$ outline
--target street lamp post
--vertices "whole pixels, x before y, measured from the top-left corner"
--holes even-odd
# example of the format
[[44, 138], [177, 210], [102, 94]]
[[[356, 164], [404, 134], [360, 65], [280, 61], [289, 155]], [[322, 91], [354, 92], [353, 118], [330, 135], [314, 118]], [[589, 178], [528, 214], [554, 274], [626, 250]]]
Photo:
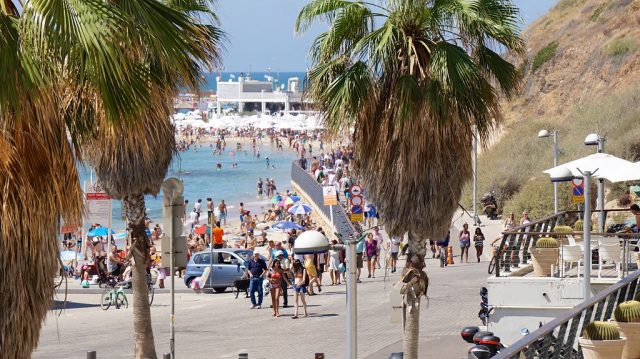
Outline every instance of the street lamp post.
[[[604, 195], [604, 180], [600, 177], [597, 182], [597, 204], [596, 209], [599, 210], [599, 221], [598, 226], [600, 233], [604, 233], [605, 231]], [[584, 141], [584, 144], [588, 146], [597, 146], [597, 153], [604, 153], [604, 146], [605, 138], [595, 133], [592, 133], [587, 136]]]
[[472, 143], [473, 155], [472, 167], [473, 175], [472, 197], [473, 207], [473, 216], [474, 226], [478, 226], [479, 224], [477, 212], [477, 164], [478, 144], [478, 140], [477, 127], [473, 125], [473, 145]]
[[[168, 230], [170, 242], [170, 249], [169, 254], [170, 262], [169, 267], [171, 283], [170, 284], [171, 307], [170, 324], [170, 348], [171, 358], [175, 358], [175, 265], [175, 244], [176, 238], [182, 231], [182, 222], [180, 216], [182, 215], [184, 207], [184, 199], [183, 195], [184, 187], [183, 183], [177, 178], [168, 178], [162, 185], [162, 189], [164, 196], [164, 208], [165, 230]], [[167, 253], [163, 246], [164, 253]]]
[[[558, 141], [557, 137], [558, 131], [554, 130], [550, 133], [546, 130], [541, 130], [538, 134], [538, 138], [543, 138], [552, 137], [553, 141], [553, 164], [555, 168], [558, 164]], [[558, 213], [558, 186], [557, 182], [553, 182], [554, 188], [554, 213]]]

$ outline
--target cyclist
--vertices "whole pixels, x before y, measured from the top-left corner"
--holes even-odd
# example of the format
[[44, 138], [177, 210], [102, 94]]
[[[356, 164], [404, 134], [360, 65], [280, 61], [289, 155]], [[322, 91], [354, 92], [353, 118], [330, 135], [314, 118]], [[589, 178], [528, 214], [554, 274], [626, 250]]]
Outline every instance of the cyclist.
[[117, 246], [112, 245], [111, 252], [108, 257], [108, 265], [109, 275], [119, 279], [120, 276], [123, 271], [124, 262], [120, 256], [119, 257]]
[[445, 238], [441, 240], [438, 240], [435, 242], [437, 247], [439, 248], [440, 260], [440, 266], [443, 267], [447, 266], [447, 257], [446, 250], [449, 245], [450, 239], [450, 232], [449, 230]]

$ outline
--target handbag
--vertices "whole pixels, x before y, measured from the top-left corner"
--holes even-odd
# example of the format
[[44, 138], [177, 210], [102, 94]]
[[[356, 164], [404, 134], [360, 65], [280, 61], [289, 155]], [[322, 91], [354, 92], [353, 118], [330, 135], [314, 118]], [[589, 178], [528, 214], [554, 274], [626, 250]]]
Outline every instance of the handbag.
[[345, 273], [346, 271], [346, 265], [345, 267], [344, 263], [340, 263], [338, 266], [338, 271], [341, 273]]

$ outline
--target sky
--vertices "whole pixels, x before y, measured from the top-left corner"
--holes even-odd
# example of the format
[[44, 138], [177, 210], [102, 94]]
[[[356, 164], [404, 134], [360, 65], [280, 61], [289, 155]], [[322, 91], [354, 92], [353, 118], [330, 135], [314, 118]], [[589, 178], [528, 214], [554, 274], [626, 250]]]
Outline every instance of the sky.
[[[269, 69], [273, 71], [304, 71], [310, 63], [308, 54], [308, 50], [314, 37], [324, 29], [322, 24], [316, 25], [306, 33], [301, 35], [293, 33], [294, 25], [298, 12], [309, 0], [217, 0], [217, 12], [220, 18], [222, 27], [229, 37], [224, 55], [224, 71], [245, 72], [263, 72]], [[558, 0], [514, 0], [515, 4], [520, 7], [525, 26], [546, 12]]]

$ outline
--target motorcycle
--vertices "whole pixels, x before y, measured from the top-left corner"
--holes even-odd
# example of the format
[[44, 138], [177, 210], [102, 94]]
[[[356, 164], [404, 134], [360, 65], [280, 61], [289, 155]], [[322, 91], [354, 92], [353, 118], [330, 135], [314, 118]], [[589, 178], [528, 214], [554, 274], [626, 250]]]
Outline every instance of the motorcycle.
[[483, 212], [490, 220], [494, 220], [498, 218], [497, 203], [496, 198], [494, 192], [490, 193], [486, 193], [482, 196], [480, 200], [483, 206]]

